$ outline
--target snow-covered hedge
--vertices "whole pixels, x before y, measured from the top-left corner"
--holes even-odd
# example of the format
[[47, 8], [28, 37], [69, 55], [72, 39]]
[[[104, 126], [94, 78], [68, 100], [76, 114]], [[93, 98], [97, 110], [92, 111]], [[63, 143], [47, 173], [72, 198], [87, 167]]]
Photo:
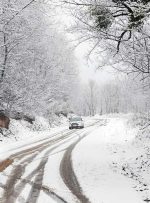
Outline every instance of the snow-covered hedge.
[[150, 141], [150, 113], [148, 112], [146, 113], [142, 113], [134, 114], [134, 115], [131, 120], [130, 122], [132, 123], [134, 127], [138, 127], [139, 129], [138, 133], [136, 137], [136, 141], [139, 141], [145, 145], [145, 144], [149, 145]]

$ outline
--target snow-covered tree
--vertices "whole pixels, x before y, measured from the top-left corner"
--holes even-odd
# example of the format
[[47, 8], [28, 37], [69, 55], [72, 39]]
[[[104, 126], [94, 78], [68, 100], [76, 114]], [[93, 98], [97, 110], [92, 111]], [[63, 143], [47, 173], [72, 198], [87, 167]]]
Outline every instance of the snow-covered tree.
[[[2, 25], [0, 26], [2, 33], [0, 40], [0, 50], [1, 54], [0, 58], [1, 66], [1, 84], [0, 95], [1, 107], [9, 112], [14, 111], [20, 111], [31, 114], [34, 113], [45, 115], [50, 109], [52, 104], [59, 102], [59, 110], [61, 111], [60, 107], [62, 103], [62, 110], [64, 107], [64, 103], [69, 104], [70, 100], [70, 95], [74, 90], [74, 86], [77, 81], [77, 76], [76, 65], [74, 55], [72, 50], [69, 46], [65, 35], [57, 31], [53, 18], [48, 15], [52, 10], [49, 11], [46, 5], [41, 4], [37, 1], [11, 1], [5, 0], [1, 6], [3, 11], [1, 18]], [[4, 40], [4, 35], [5, 37], [5, 43]]]
[[100, 59], [102, 55], [102, 51], [107, 53], [107, 60], [105, 60], [105, 63], [110, 64], [117, 64], [117, 68], [123, 67], [122, 65], [124, 62], [124, 71], [129, 73], [133, 73], [141, 76], [145, 78], [149, 77], [149, 46], [150, 26], [149, 22], [150, 14], [150, 2], [143, 0], [108, 0], [104, 1], [98, 0], [97, 1], [93, 0], [66, 0], [65, 3], [71, 10], [75, 19], [75, 25], [71, 28], [79, 33], [79, 42], [92, 41], [92, 46], [90, 51], [90, 55], [95, 49], [98, 54]]

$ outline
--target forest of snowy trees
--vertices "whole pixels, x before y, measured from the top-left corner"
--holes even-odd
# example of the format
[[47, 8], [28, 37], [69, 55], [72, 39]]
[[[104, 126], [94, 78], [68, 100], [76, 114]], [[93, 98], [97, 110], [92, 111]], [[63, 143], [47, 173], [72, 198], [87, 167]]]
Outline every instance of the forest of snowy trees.
[[5, 0], [0, 3], [0, 81], [0, 99], [1, 109], [5, 110], [9, 114], [16, 112], [23, 112], [32, 115], [36, 114], [41, 115], [46, 115], [53, 111], [65, 111], [69, 110], [72, 91], [78, 80], [76, 64], [72, 49], [70, 47], [64, 34], [60, 32], [56, 29], [57, 25], [53, 16], [52, 7], [36, 1], [27, 1]]
[[127, 113], [131, 112], [135, 113], [148, 112], [150, 108], [150, 95], [148, 90], [144, 88], [142, 83], [138, 80], [133, 80], [129, 78], [125, 77], [124, 79], [120, 79], [112, 80], [107, 83], [102, 85], [92, 80], [89, 80], [89, 82], [83, 85], [81, 90], [79, 99], [78, 103], [80, 103], [80, 106], [77, 106], [76, 109], [80, 114], [87, 115], [104, 114], [113, 113]]
[[[89, 115], [124, 112], [122, 113], [148, 111], [150, 107], [150, 85], [149, 80], [150, 72], [150, 60], [149, 56], [150, 50], [150, 44], [149, 39], [150, 35], [149, 22], [149, 16], [150, 12], [147, 8], [149, 2], [144, 0], [136, 1], [125, 0], [121, 1], [110, 0], [106, 1], [84, 0], [78, 1], [72, 0], [64, 1], [6, 0], [0, 1], [0, 104], [0, 108], [10, 115], [16, 112], [23, 112], [26, 114], [48, 116], [53, 114], [66, 113], [73, 111], [78, 114]], [[87, 57], [94, 55], [100, 58], [99, 63], [99, 67], [109, 66], [121, 72], [124, 76], [108, 82], [102, 85], [92, 80], [84, 84], [79, 80], [77, 60], [74, 54], [74, 44], [71, 44], [64, 31], [59, 30], [60, 25], [55, 12], [55, 8], [60, 7], [71, 13], [70, 17], [74, 23], [69, 29], [76, 37], [79, 44], [90, 41], [90, 49]]]
[[0, 0], [0, 203], [55, 203], [137, 203], [150, 202], [150, 0]]
[[150, 7], [149, 1], [143, 0], [109, 0], [105, 1], [97, 0], [65, 0], [65, 5], [72, 15], [75, 20], [75, 22], [72, 28], [72, 32], [78, 32], [78, 39], [79, 43], [90, 43], [91, 48], [90, 48], [87, 59], [95, 55], [97, 60], [99, 69], [107, 67], [113, 68], [116, 71], [120, 72], [122, 76], [121, 79], [116, 77], [115, 81], [109, 81], [107, 84], [100, 86], [94, 82], [89, 81], [83, 91], [81, 100], [83, 113], [93, 115], [96, 113], [104, 113], [125, 112], [123, 113], [132, 112], [145, 112], [149, 111], [150, 105], [150, 79], [149, 81], [150, 73], [150, 23], [149, 18], [150, 12], [149, 5]]

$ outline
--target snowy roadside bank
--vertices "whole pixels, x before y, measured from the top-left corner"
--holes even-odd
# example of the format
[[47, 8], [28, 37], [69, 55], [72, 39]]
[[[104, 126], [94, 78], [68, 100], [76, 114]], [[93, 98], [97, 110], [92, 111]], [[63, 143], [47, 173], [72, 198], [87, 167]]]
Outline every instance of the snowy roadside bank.
[[57, 128], [61, 127], [61, 128], [66, 126], [67, 128], [67, 118], [61, 117], [59, 118], [58, 116], [57, 121], [57, 126], [56, 124], [51, 127], [48, 120], [42, 117], [36, 117], [36, 118], [32, 125], [28, 122], [23, 120], [19, 120], [11, 119], [10, 122], [9, 130], [4, 130], [4, 135], [0, 134], [0, 144], [8, 143], [12, 143], [18, 141], [31, 138], [39, 134], [47, 134], [47, 132], [52, 131]]
[[[134, 160], [134, 163], [139, 164], [135, 162], [137, 157], [141, 156], [144, 151], [143, 147], [140, 147], [134, 144], [138, 129], [130, 125], [129, 124], [130, 115], [128, 116], [114, 116], [107, 116], [109, 123], [105, 126], [101, 126], [78, 144], [74, 150], [72, 155], [74, 169], [77, 177], [82, 187], [84, 192], [92, 203], [99, 203], [100, 201], [106, 203], [141, 203], [145, 201], [146, 197], [142, 194], [136, 190], [135, 186], [138, 184], [138, 181], [126, 176], [123, 173], [123, 166], [128, 164], [131, 160]], [[146, 193], [149, 193], [148, 189]], [[135, 169], [137, 169], [137, 165]]]
[[139, 129], [133, 142], [132, 143], [133, 149], [134, 149], [140, 152], [136, 157], [133, 157], [127, 160], [126, 163], [122, 164], [121, 173], [127, 177], [133, 180], [135, 180], [136, 184], [135, 183], [134, 188], [142, 195], [142, 199], [146, 202], [150, 202], [150, 178], [149, 180], [150, 174], [150, 123], [150, 117], [148, 112], [146, 113], [135, 114], [130, 121], [131, 122], [133, 127], [138, 127]]

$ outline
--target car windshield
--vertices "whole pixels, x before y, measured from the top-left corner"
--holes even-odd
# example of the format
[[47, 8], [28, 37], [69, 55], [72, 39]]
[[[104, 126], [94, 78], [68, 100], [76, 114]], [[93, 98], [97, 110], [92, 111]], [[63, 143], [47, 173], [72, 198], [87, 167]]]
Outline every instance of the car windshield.
[[69, 119], [71, 120], [69, 121], [82, 121], [82, 118], [80, 117], [74, 117]]

